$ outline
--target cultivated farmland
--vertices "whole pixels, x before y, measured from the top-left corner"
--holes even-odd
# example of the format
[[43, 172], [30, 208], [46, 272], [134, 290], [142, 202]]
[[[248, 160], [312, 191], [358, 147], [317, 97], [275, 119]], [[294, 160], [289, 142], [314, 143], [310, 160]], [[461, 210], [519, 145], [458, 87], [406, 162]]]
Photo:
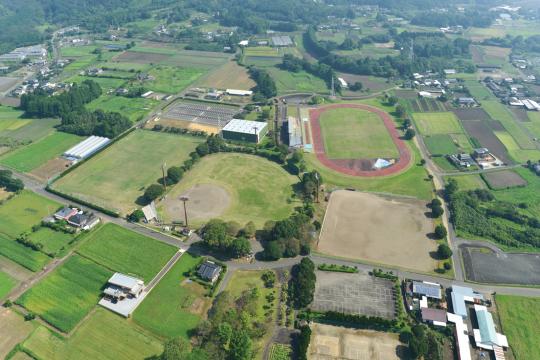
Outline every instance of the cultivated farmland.
[[156, 79], [144, 82], [144, 87], [152, 91], [175, 94], [183, 90], [192, 83], [205, 72], [196, 68], [161, 66], [161, 65], [151, 69], [148, 73]]
[[[256, 156], [241, 154], [218, 154], [205, 157], [186, 174], [180, 183], [176, 185], [159, 207], [165, 221], [182, 221], [184, 216], [182, 202], [178, 200], [180, 195], [190, 192], [192, 197], [188, 206], [188, 215], [193, 215], [193, 223], [199, 225], [213, 217], [236, 221], [242, 224], [252, 221], [260, 228], [267, 220], [280, 220], [286, 218], [292, 211], [295, 205], [289, 201], [293, 195], [293, 184], [298, 181], [278, 165], [270, 161]], [[217, 189], [213, 191], [195, 191], [198, 186], [210, 185]], [[221, 212], [216, 213], [214, 207], [221, 208]], [[212, 194], [220, 195], [216, 198], [212, 198]]]
[[147, 358], [160, 353], [162, 348], [161, 341], [145, 333], [132, 323], [106, 310], [99, 308], [81, 326], [72, 336], [66, 339], [59, 337], [44, 327], [38, 328], [22, 345], [41, 359], [56, 360], [70, 359], [75, 360], [98, 359], [108, 359], [127, 360]]
[[415, 113], [414, 118], [419, 130], [422, 135], [448, 134], [455, 133], [464, 133], [457, 119], [453, 113], [449, 112], [438, 112], [436, 113]]
[[177, 250], [173, 247], [148, 237], [139, 234], [114, 224], [109, 223], [92, 232], [85, 238], [81, 247], [77, 250], [80, 254], [109, 269], [127, 274], [132, 274], [143, 279], [147, 283], [151, 280], [175, 253]]
[[504, 189], [519, 186], [527, 186], [527, 181], [521, 177], [518, 173], [510, 170], [506, 170], [504, 171], [493, 172], [482, 174], [482, 175], [485, 180], [490, 188], [497, 190], [498, 189]]
[[7, 295], [16, 284], [16, 281], [12, 277], [5, 273], [1, 271], [0, 272], [0, 299]]
[[89, 202], [125, 213], [136, 207], [136, 201], [143, 193], [145, 188], [161, 177], [161, 165], [165, 162], [169, 166], [180, 165], [203, 139], [196, 137], [175, 135], [142, 130], [137, 130], [130, 134], [91, 159], [53, 184], [54, 189], [58, 190]]
[[41, 252], [32, 250], [29, 248], [17, 242], [2, 235], [0, 235], [0, 254], [7, 258], [32, 271], [36, 272], [42, 269], [51, 259], [51, 258]]
[[35, 326], [34, 322], [28, 322], [23, 319], [23, 317], [11, 309], [3, 309], [0, 312], [0, 358], [4, 359], [8, 353], [12, 350], [14, 346], [22, 341], [34, 330]]
[[61, 266], [56, 269], [44, 279], [25, 293], [16, 302], [40, 316], [46, 321], [62, 331], [67, 332], [71, 331], [89, 312], [97, 303], [101, 294], [100, 290], [106, 283], [112, 272], [83, 257], [74, 255]]
[[377, 114], [359, 109], [343, 108], [339, 108], [323, 112], [319, 119], [322, 131], [325, 151], [330, 159], [370, 159], [382, 157], [383, 158], [395, 158], [399, 156], [397, 149], [384, 124]]
[[245, 67], [239, 66], [235, 61], [228, 61], [228, 62], [216, 70], [204, 76], [201, 80], [197, 82], [197, 86], [221, 89], [241, 89], [245, 90], [250, 89], [255, 86], [255, 82], [250, 78]]
[[130, 98], [119, 96], [103, 95], [86, 106], [89, 110], [100, 109], [104, 111], [118, 112], [127, 117], [133, 122], [141, 120], [145, 116], [160, 102], [156, 100], [141, 98]]
[[180, 259], [158, 284], [137, 309], [133, 315], [134, 321], [145, 328], [160, 336], [167, 337], [180, 337], [189, 338], [190, 331], [194, 329], [200, 321], [204, 311], [208, 308], [207, 300], [204, 299], [204, 295], [205, 289], [200, 285], [196, 283], [189, 283], [186, 279], [185, 274], [191, 270], [200, 262], [200, 258], [195, 257], [188, 253], [184, 253]]

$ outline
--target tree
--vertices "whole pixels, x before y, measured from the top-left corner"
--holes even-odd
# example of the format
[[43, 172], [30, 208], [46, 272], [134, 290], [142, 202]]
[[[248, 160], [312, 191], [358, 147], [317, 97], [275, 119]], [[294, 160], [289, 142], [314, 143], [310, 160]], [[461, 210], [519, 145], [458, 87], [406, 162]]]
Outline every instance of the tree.
[[448, 271], [452, 269], [452, 265], [451, 262], [445, 262], [443, 266], [444, 266], [444, 269]]
[[231, 340], [233, 333], [233, 329], [231, 325], [227, 322], [224, 322], [219, 324], [216, 330], [216, 333], [220, 346], [225, 349], [228, 348], [230, 340]]
[[387, 103], [392, 106], [396, 105], [398, 102], [398, 98], [395, 96], [389, 96], [387, 99]]
[[212, 248], [220, 250], [224, 250], [228, 249], [231, 241], [229, 236], [227, 232], [227, 224], [223, 220], [217, 219], [211, 219], [201, 230], [202, 237], [205, 244]]
[[273, 288], [276, 280], [276, 275], [274, 271], [270, 270], [265, 270], [261, 276], [261, 278], [267, 288]]
[[458, 184], [456, 179], [450, 178], [448, 181], [448, 182], [445, 187], [445, 197], [448, 199], [450, 199], [452, 195], [456, 193], [458, 190]]
[[249, 336], [245, 330], [241, 330], [233, 333], [233, 335], [230, 343], [229, 358], [231, 360], [251, 360], [252, 356], [252, 342]]
[[167, 177], [171, 182], [175, 184], [179, 182], [180, 181], [182, 177], [184, 172], [182, 168], [177, 166], [176, 166], [168, 168], [167, 171]]
[[406, 110], [404, 106], [400, 104], [396, 106], [396, 113], [398, 117], [402, 118], [406, 116]]
[[438, 205], [436, 206], [432, 206], [432, 216], [435, 218], [439, 218], [444, 212], [442, 206]]
[[143, 196], [145, 200], [149, 203], [154, 200], [161, 196], [164, 192], [164, 187], [161, 185], [157, 184], [153, 184], [146, 188], [146, 189]]
[[414, 129], [410, 128], [408, 128], [405, 133], [405, 138], [409, 140], [412, 140], [410, 139], [414, 138], [415, 134], [416, 134]]
[[253, 221], [249, 221], [242, 230], [243, 235], [249, 238], [251, 238], [255, 236], [256, 234], [256, 227]]
[[210, 153], [209, 145], [206, 143], [201, 143], [196, 147], [196, 151], [200, 157], [202, 157]]
[[244, 256], [248, 255], [251, 251], [251, 246], [250, 241], [243, 237], [238, 237], [240, 238], [235, 238], [232, 242], [230, 246], [230, 251], [232, 256], [236, 258], [244, 257]]
[[137, 209], [127, 216], [127, 220], [131, 222], [138, 222], [144, 218], [145, 216], [142, 210], [141, 209]]
[[437, 249], [437, 254], [440, 259], [447, 259], [451, 257], [453, 253], [449, 246], [446, 244], [440, 244]]
[[363, 88], [363, 84], [360, 82], [356, 82], [354, 83], [349, 85], [349, 89], [352, 91], [361, 91]]
[[227, 232], [229, 235], [234, 237], [237, 236], [241, 229], [241, 225], [238, 222], [234, 221], [231, 221], [227, 222]]
[[266, 243], [264, 250], [265, 257], [269, 260], [277, 260], [281, 258], [283, 253], [283, 251], [278, 241], [270, 241]]
[[190, 347], [188, 342], [181, 338], [176, 338], [168, 340], [164, 344], [164, 349], [162, 354], [158, 358], [161, 360], [187, 360], [189, 356], [190, 351]]
[[303, 308], [307, 306], [312, 302], [315, 288], [316, 277], [315, 274], [315, 264], [308, 258], [303, 258], [300, 263], [294, 266], [292, 272], [291, 285], [289, 289], [292, 301], [296, 308]]
[[444, 225], [442, 224], [440, 224], [435, 227], [435, 235], [437, 239], [444, 239], [447, 235], [447, 231]]

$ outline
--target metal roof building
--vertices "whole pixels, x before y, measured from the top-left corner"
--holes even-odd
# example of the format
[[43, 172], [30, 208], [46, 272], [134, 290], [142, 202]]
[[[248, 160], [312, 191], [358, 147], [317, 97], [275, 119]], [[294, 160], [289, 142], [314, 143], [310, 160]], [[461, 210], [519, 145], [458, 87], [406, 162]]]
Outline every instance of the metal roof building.
[[302, 130], [301, 125], [296, 117], [289, 117], [288, 120], [288, 134], [289, 146], [292, 147], [301, 147], [303, 143], [302, 140]]
[[275, 46], [281, 47], [292, 46], [293, 44], [293, 42], [290, 36], [275, 36], [271, 38], [272, 44]]
[[489, 350], [493, 350], [494, 346], [508, 347], [508, 342], [506, 336], [503, 335], [496, 332], [495, 326], [492, 315], [485, 306], [479, 305], [475, 305], [474, 307], [479, 329], [473, 329], [475, 342], [478, 347], [483, 348]]
[[455, 324], [455, 334], [458, 350], [458, 358], [461, 360], [471, 360], [472, 358], [471, 356], [470, 343], [467, 326], [461, 316], [455, 314], [447, 313], [448, 321]]
[[232, 119], [222, 130], [222, 134], [224, 139], [239, 141], [245, 141], [259, 143], [260, 141], [268, 131], [267, 123], [247, 120], [236, 119]]
[[198, 271], [198, 275], [204, 279], [206, 279], [212, 282], [215, 282], [219, 276], [221, 272], [222, 268], [218, 265], [213, 262], [209, 261], [205, 261], [199, 268]]
[[413, 293], [417, 294], [424, 295], [431, 298], [440, 299], [442, 298], [440, 284], [435, 283], [425, 282], [413, 281]]
[[454, 285], [452, 287], [451, 300], [452, 298], [452, 305], [454, 313], [463, 317], [463, 318], [467, 318], [468, 314], [466, 306], [466, 302], [474, 302], [475, 299], [483, 300], [483, 295], [475, 292], [471, 288]]
[[134, 277], [126, 275], [119, 273], [115, 273], [108, 281], [109, 286], [104, 292], [109, 295], [113, 296], [115, 295], [119, 295], [126, 292], [133, 296], [138, 296], [143, 289], [144, 285], [143, 281]]
[[96, 136], [91, 136], [86, 139], [73, 147], [67, 150], [63, 155], [66, 159], [74, 161], [78, 161], [86, 158], [90, 156], [98, 151], [108, 144], [111, 140], [109, 138]]

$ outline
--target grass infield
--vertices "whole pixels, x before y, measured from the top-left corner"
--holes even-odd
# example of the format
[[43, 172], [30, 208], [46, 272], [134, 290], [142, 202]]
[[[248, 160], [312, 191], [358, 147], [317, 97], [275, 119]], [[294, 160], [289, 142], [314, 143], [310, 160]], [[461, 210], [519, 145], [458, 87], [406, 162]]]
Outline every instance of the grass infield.
[[397, 149], [381, 119], [374, 113], [359, 109], [345, 108], [337, 108], [322, 113], [319, 120], [321, 125], [325, 151], [330, 159], [353, 159], [388, 158], [395, 158], [399, 156]]

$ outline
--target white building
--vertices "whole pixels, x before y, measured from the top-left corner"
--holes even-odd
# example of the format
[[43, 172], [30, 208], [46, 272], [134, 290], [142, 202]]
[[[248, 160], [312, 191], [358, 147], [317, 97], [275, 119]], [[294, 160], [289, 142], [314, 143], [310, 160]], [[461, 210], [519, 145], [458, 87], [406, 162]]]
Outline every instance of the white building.
[[497, 348], [508, 348], [508, 342], [506, 336], [496, 332], [496, 331], [492, 315], [485, 306], [476, 304], [474, 306], [479, 329], [473, 329], [474, 337], [476, 346], [483, 349], [496, 351]]
[[348, 87], [348, 84], [343, 78], [339, 77], [338, 80], [340, 83], [341, 87], [346, 88]]
[[125, 275], [120, 273], [116, 273], [109, 279], [108, 284], [106, 289], [105, 287], [104, 293], [106, 296], [120, 300], [128, 297], [135, 298], [139, 296], [142, 292], [144, 288], [144, 282], [141, 280], [131, 276]]
[[236, 141], [243, 141], [259, 143], [264, 136], [267, 132], [268, 128], [266, 122], [261, 122], [237, 119], [232, 119], [222, 130], [222, 134], [224, 139]]
[[226, 89], [226, 93], [229, 95], [234, 96], [250, 96], [254, 93], [252, 92], [254, 91], [246, 90], [230, 89]]
[[98, 151], [108, 144], [111, 140], [109, 138], [96, 136], [91, 136], [63, 153], [63, 157], [74, 162], [77, 162], [86, 158], [90, 156]]

